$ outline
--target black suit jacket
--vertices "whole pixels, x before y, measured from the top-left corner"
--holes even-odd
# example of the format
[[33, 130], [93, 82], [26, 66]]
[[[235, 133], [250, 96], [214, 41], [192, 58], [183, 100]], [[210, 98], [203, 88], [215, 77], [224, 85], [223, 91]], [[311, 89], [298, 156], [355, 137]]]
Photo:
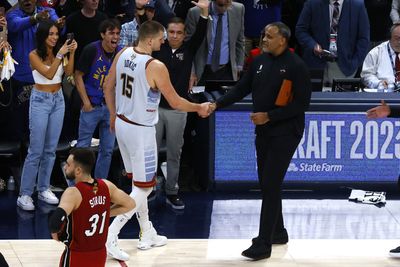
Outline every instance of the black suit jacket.
[[392, 106], [390, 108], [391, 112], [389, 116], [390, 117], [394, 117], [399, 118], [400, 116], [400, 107]]

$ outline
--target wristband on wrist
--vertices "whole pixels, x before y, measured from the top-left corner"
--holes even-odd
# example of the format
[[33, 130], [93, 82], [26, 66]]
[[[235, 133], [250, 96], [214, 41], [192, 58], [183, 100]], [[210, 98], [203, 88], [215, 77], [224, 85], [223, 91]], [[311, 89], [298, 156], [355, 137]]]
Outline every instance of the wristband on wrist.
[[33, 18], [34, 18], [35, 21], [37, 21], [37, 14], [38, 13], [34, 14]]
[[63, 55], [61, 53], [57, 53], [56, 58], [60, 59], [61, 61], [63, 59]]

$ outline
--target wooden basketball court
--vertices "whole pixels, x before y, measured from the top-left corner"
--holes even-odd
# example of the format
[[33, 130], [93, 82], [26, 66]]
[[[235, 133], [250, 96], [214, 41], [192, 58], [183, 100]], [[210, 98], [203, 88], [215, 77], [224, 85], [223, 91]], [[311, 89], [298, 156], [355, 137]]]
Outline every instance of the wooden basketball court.
[[[171, 239], [166, 246], [143, 251], [136, 249], [137, 240], [126, 240], [120, 240], [121, 248], [128, 252], [131, 257], [129, 261], [124, 263], [108, 258], [106, 266], [117, 266], [147, 267], [154, 266], [167, 267], [171, 266], [186, 267], [208, 266], [213, 267], [236, 266], [301, 267], [392, 267], [400, 266], [400, 260], [388, 258], [388, 250], [400, 244], [400, 240], [394, 240], [360, 239], [356, 240], [344, 239], [302, 239], [292, 240], [286, 245], [279, 245], [273, 246], [273, 252], [270, 259], [253, 262], [241, 256], [241, 251], [250, 245], [250, 240], [238, 239]], [[51, 267], [58, 266], [58, 261], [63, 249], [63, 244], [52, 240], [1, 240], [0, 249], [11, 267]]]

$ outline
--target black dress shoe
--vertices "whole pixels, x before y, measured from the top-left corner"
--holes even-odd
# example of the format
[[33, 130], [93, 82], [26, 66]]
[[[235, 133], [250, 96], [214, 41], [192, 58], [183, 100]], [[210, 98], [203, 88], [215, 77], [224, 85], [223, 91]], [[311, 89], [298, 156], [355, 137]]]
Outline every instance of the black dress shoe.
[[264, 244], [262, 244], [255, 242], [257, 243], [252, 244], [249, 248], [243, 251], [241, 255], [245, 257], [249, 258], [253, 260], [259, 260], [269, 258], [271, 255], [271, 247]]
[[283, 230], [279, 232], [275, 232], [272, 239], [272, 244], [284, 244], [288, 243], [289, 240], [287, 231], [285, 230], [287, 229], [283, 229]]
[[394, 249], [390, 250], [389, 255], [392, 257], [396, 258], [400, 258], [400, 246]]
[[[288, 234], [285, 228], [281, 231], [276, 233], [274, 233], [272, 240], [272, 244], [284, 244], [288, 243], [289, 237], [288, 239]], [[256, 237], [252, 239], [252, 242], [253, 244], [259, 240], [259, 237]]]

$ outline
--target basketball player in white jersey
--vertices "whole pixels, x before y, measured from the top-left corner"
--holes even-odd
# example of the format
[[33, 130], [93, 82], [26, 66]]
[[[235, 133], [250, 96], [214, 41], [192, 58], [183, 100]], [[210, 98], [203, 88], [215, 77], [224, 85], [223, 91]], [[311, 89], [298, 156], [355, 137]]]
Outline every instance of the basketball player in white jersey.
[[138, 244], [138, 248], [143, 250], [165, 245], [167, 241], [166, 236], [159, 236], [149, 220], [147, 198], [156, 182], [157, 158], [157, 149], [155, 133], [155, 125], [158, 120], [158, 106], [161, 92], [173, 109], [189, 112], [196, 112], [202, 117], [207, 117], [210, 113], [209, 107], [210, 103], [194, 104], [182, 98], [177, 94], [170, 81], [168, 70], [164, 64], [150, 56], [153, 51], [158, 51], [164, 40], [164, 27], [156, 21], [149, 21], [142, 24], [139, 30], [138, 45], [134, 47], [128, 47], [118, 53], [114, 61], [104, 84], [104, 94], [110, 113], [110, 128], [115, 130], [119, 147], [127, 174], [133, 179], [131, 197], [136, 201], [136, 208], [125, 214], [117, 216], [109, 227], [109, 233], [106, 246], [108, 254], [116, 259], [125, 261], [129, 259], [129, 254], [119, 249], [117, 242], [120, 230], [136, 212], [141, 231]]

